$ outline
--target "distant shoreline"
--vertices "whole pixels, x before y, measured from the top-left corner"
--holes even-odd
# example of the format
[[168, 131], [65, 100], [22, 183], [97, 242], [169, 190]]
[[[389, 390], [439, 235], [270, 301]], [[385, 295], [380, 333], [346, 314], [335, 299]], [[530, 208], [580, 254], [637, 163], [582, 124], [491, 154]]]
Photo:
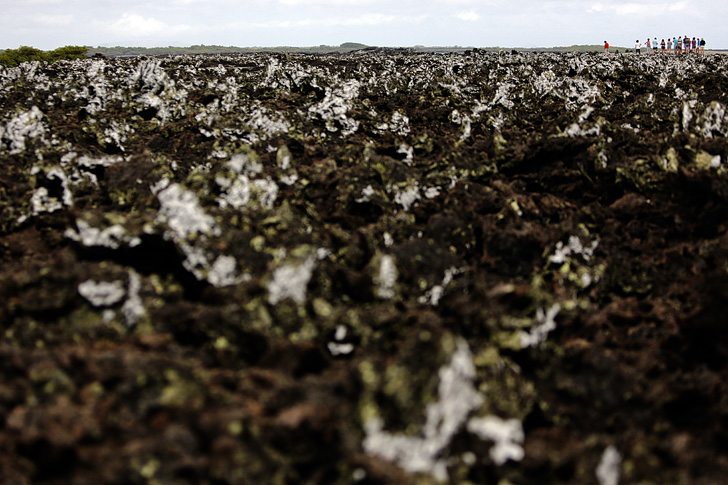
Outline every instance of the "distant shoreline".
[[[263, 47], [257, 46], [247, 47], [212, 45], [193, 45], [185, 47], [172, 46], [150, 47], [139, 47], [117, 46], [109, 47], [99, 46], [95, 47], [86, 46], [88, 56], [101, 55], [108, 57], [117, 57], [151, 55], [211, 55], [255, 53], [308, 54], [342, 54], [355, 52], [378, 51], [397, 51], [415, 53], [461, 53], [469, 51], [505, 52], [558, 53], [603, 53], [603, 44], [544, 47], [504, 47], [496, 46], [484, 47], [462, 46], [428, 46], [418, 45], [406, 47], [378, 46], [371, 46], [359, 43], [348, 42], [337, 46], [324, 45], [307, 47], [281, 46], [273, 47]], [[622, 54], [634, 52], [634, 48], [618, 46], [612, 46], [609, 52]], [[728, 54], [728, 49], [708, 49], [705, 53]], [[6, 49], [0, 49], [1, 54]]]
[[[326, 45], [307, 47], [280, 46], [276, 47], [246, 47], [211, 45], [194, 45], [187, 47], [125, 47], [121, 46], [109, 47], [88, 47], [88, 55], [100, 54], [108, 57], [147, 55], [178, 55], [211, 54], [260, 53], [281, 53], [292, 54], [296, 53], [313, 54], [346, 53], [371, 50], [400, 50], [404, 52], [425, 53], [454, 53], [475, 50], [494, 52], [506, 51], [529, 52], [551, 52], [555, 53], [578, 52], [586, 52], [599, 53], [603, 52], [603, 45], [580, 45], [524, 48], [520, 47], [507, 47], [493, 46], [489, 47], [457, 46], [425, 46], [419, 45], [407, 47], [375, 46], [348, 42], [335, 47]], [[633, 48], [618, 46], [612, 46], [611, 53], [628, 53], [633, 52]], [[728, 50], [717, 50], [706, 51], [714, 53], [728, 53]]]

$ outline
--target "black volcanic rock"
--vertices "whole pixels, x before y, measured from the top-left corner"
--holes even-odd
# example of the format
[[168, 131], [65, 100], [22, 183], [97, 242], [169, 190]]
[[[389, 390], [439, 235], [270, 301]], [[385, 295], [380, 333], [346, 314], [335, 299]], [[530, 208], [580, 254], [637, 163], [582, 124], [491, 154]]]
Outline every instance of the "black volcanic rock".
[[380, 48], [333, 56], [249, 54], [233, 56], [102, 58], [0, 68], [0, 416], [0, 483], [106, 483], [516, 483], [520, 484], [723, 483], [728, 475], [727, 346], [722, 341], [728, 262], [727, 57], [697, 56], [484, 53], [428, 54]]

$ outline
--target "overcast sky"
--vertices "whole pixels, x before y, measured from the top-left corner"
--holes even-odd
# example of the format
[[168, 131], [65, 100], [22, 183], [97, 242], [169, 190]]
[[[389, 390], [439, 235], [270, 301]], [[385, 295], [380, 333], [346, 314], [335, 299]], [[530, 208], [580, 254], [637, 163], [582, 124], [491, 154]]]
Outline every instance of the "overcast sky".
[[186, 46], [196, 44], [235, 46], [301, 46], [338, 45], [344, 42], [357, 42], [375, 46], [402, 46], [545, 47], [581, 44], [600, 44], [606, 39], [613, 45], [632, 47], [636, 39], [675, 37], [681, 35], [704, 37], [709, 48], [728, 48], [728, 0], [610, 0], [588, 1], [552, 0], [174, 0], [0, 0], [0, 49], [27, 45], [46, 50], [66, 45], [109, 46]]

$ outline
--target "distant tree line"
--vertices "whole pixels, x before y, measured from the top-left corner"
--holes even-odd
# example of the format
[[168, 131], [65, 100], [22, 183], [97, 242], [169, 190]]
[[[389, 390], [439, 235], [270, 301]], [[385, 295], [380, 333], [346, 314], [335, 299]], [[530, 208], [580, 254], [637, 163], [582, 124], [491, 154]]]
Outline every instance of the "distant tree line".
[[186, 47], [177, 47], [173, 46], [145, 48], [146, 47], [128, 47], [124, 46], [106, 47], [93, 47], [89, 48], [89, 55], [94, 55], [99, 54], [110, 57], [147, 55], [151, 56], [156, 55], [180, 55], [237, 53], [250, 51], [239, 47], [211, 45], [212, 46], [200, 45], [193, 45]]
[[258, 52], [303, 53], [323, 53], [348, 52], [369, 47], [363, 44], [347, 42], [337, 46], [322, 45], [311, 47], [293, 47], [289, 46], [269, 47], [244, 47], [213, 45], [194, 45], [186, 47], [177, 47], [173, 46], [148, 48], [142, 47], [126, 47], [122, 46], [110, 47], [89, 47], [88, 55], [100, 54], [109, 57], [147, 55], [180, 55], [213, 54], [249, 53]]
[[35, 61], [43, 61], [51, 63], [60, 60], [72, 60], [86, 57], [88, 49], [83, 46], [66, 46], [50, 51], [45, 51], [27, 46], [22, 46], [17, 49], [8, 49], [0, 52], [0, 64], [10, 67], [14, 67], [24, 62]]
[[365, 44], [347, 42], [337, 46], [322, 45], [313, 47], [243, 47], [212, 45], [194, 45], [186, 47], [126, 47], [122, 46], [110, 47], [68, 46], [49, 51], [45, 51], [27, 46], [22, 46], [17, 49], [0, 50], [0, 64], [9, 67], [14, 67], [24, 62], [33, 61], [43, 61], [51, 63], [63, 59], [71, 60], [100, 55], [108, 57], [153, 55], [181, 55], [224, 54], [262, 52], [297, 53], [342, 53], [367, 48]]
[[[26, 46], [15, 49], [0, 51], [0, 65], [11, 67], [16, 66], [23, 62], [37, 60], [51, 63], [63, 59], [76, 59], [98, 55], [110, 57], [150, 55], [192, 55], [248, 53], [264, 52], [328, 54], [333, 53], [344, 53], [373, 47], [360, 43], [346, 42], [338, 46], [323, 45], [308, 47], [293, 47], [289, 46], [269, 47], [245, 47], [210, 45], [194, 45], [186, 47], [176, 47], [172, 46], [147, 48], [143, 47], [126, 47], [120, 46], [110, 47], [70, 46], [63, 47], [50, 51], [44, 51]], [[602, 45], [575, 45], [566, 47], [534, 48], [482, 47], [478, 50], [491, 51], [548, 52], [601, 52]], [[414, 52], [462, 52], [474, 49], [470, 47], [453, 46], [433, 47], [418, 45], [407, 50]]]

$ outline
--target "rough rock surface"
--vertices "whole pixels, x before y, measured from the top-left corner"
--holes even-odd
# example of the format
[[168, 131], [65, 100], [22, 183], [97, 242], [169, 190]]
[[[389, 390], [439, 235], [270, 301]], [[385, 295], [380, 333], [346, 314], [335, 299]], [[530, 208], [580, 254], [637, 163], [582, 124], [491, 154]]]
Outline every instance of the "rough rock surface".
[[227, 57], [140, 58], [27, 64], [0, 71], [0, 480], [9, 484], [473, 483], [478, 484], [716, 484], [728, 481], [728, 242], [727, 57], [496, 54], [474, 51], [461, 55], [421, 55], [404, 52], [374, 52], [327, 56], [244, 55]]

